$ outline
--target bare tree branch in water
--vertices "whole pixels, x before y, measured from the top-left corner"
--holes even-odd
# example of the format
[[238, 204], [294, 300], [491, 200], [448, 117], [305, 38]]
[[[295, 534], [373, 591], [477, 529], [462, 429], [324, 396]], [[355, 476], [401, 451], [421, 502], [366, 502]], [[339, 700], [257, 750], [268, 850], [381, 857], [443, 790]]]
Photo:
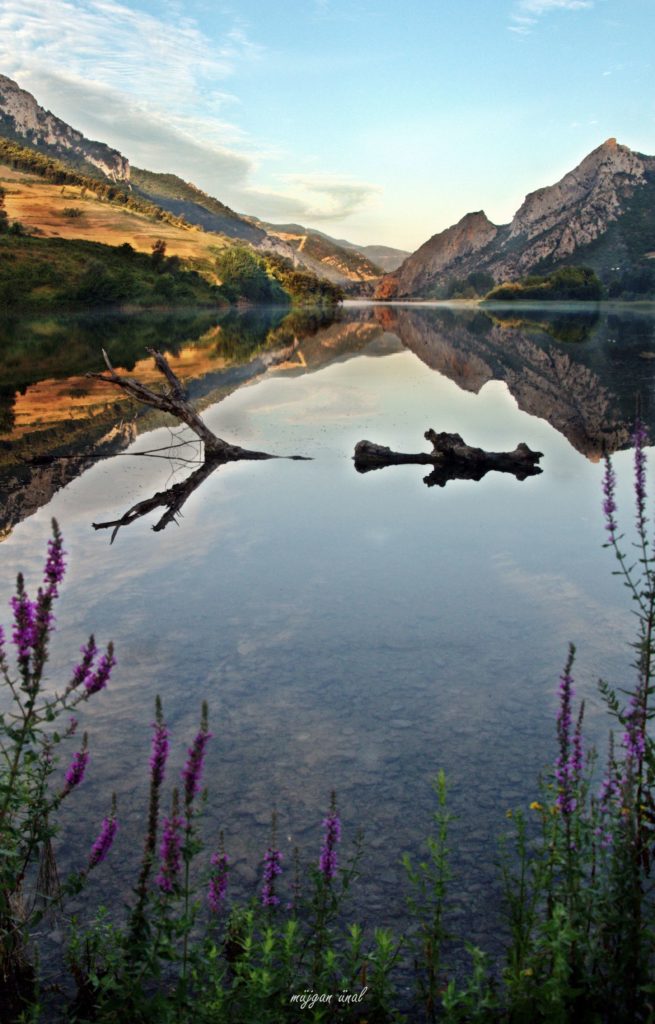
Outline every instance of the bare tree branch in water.
[[88, 374], [89, 377], [105, 382], [120, 388], [131, 397], [144, 404], [171, 415], [187, 425], [203, 442], [206, 460], [217, 459], [224, 461], [233, 461], [243, 459], [267, 459], [276, 457], [267, 453], [247, 450], [229, 443], [217, 437], [209, 428], [187, 399], [182, 385], [163, 354], [153, 348], [147, 350], [153, 357], [157, 368], [168, 382], [169, 388], [163, 392], [155, 391], [135, 379], [119, 375], [113, 367], [104, 348], [102, 352], [108, 373], [93, 372]]
[[444, 486], [451, 479], [469, 479], [478, 480], [491, 470], [511, 473], [520, 480], [543, 472], [537, 464], [544, 454], [531, 451], [523, 441], [511, 452], [488, 452], [465, 443], [459, 434], [442, 432], [438, 434], [432, 429], [428, 429], [423, 436], [433, 444], [433, 452], [410, 454], [396, 452], [387, 447], [364, 440], [356, 443], [354, 456], [355, 468], [361, 474], [390, 465], [409, 464], [431, 465], [435, 468], [424, 480], [427, 486]]
[[[164, 392], [158, 392], [131, 378], [120, 376], [113, 367], [104, 348], [103, 354], [108, 373], [89, 373], [90, 377], [106, 382], [120, 388], [137, 401], [174, 416], [192, 430], [204, 445], [204, 461], [187, 479], [135, 504], [119, 518], [112, 521], [92, 524], [95, 530], [112, 528], [111, 544], [122, 526], [129, 525], [158, 508], [166, 508], [165, 513], [153, 527], [154, 531], [161, 531], [181, 514], [182, 507], [190, 496], [215, 470], [228, 463], [241, 460], [267, 460], [281, 457], [264, 452], [248, 450], [228, 443], [216, 436], [208, 427], [186, 398], [182, 384], [170, 366], [163, 354], [153, 349], [147, 349], [155, 361], [155, 365], [168, 382], [169, 388]], [[154, 449], [148, 452], [134, 454], [162, 457], [159, 453], [166, 449]], [[303, 456], [280, 456], [294, 460], [305, 460]], [[170, 445], [169, 452], [178, 445]]]

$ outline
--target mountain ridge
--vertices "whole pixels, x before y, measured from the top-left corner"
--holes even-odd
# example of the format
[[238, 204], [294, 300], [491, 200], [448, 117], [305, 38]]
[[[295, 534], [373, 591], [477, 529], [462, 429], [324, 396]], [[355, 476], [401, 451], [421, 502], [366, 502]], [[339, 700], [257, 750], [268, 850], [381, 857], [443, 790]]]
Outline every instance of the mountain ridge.
[[39, 105], [35, 97], [5, 75], [0, 75], [0, 136], [66, 164], [79, 173], [114, 183], [128, 192], [205, 231], [221, 235], [233, 243], [249, 245], [261, 252], [271, 252], [288, 260], [294, 265], [322, 276], [336, 284], [356, 284], [376, 281], [383, 271], [352, 243], [340, 243], [311, 229], [302, 229], [308, 237], [324, 238], [317, 251], [304, 253], [305, 245], [268, 232], [265, 225], [253, 217], [236, 212], [216, 198], [175, 174], [164, 172], [155, 172], [132, 166], [128, 158], [104, 143], [90, 140], [52, 113]]
[[[381, 279], [375, 297], [382, 299], [409, 297], [445, 297], [438, 293], [456, 279], [465, 279], [472, 274], [485, 274], [492, 282], [514, 281], [531, 273], [582, 261], [609, 281], [611, 271], [633, 267], [648, 257], [649, 250], [655, 250], [655, 157], [637, 153], [609, 138], [554, 184], [540, 188], [528, 194], [508, 225], [494, 225], [482, 211], [466, 215], [454, 225], [431, 237], [394, 272]], [[642, 211], [647, 220], [645, 236], [637, 238], [639, 226], [630, 221], [631, 203], [645, 200], [647, 208]], [[623, 235], [603, 252], [601, 243], [615, 225], [623, 223]]]

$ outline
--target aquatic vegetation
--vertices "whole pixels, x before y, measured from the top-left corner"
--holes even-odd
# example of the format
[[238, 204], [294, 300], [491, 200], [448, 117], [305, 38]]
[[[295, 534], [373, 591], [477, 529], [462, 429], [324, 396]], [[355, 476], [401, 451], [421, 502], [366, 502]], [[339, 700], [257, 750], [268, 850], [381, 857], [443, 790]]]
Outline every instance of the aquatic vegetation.
[[2, 673], [15, 709], [1, 720], [0, 824], [6, 857], [0, 868], [0, 953], [10, 1021], [197, 1022], [201, 1024], [314, 1021], [375, 1022], [411, 1021], [624, 1024], [652, 1020], [655, 910], [651, 875], [655, 845], [655, 744], [651, 736], [655, 615], [655, 556], [649, 531], [645, 432], [639, 423], [634, 433], [634, 553], [619, 530], [615, 472], [606, 461], [602, 506], [607, 541], [636, 611], [638, 628], [634, 648], [635, 684], [619, 691], [603, 681], [599, 689], [616, 727], [601, 764], [584, 737], [584, 703], [576, 704], [575, 650], [572, 645], [559, 680], [553, 760], [528, 806], [508, 813], [499, 859], [507, 930], [504, 957], [485, 953], [452, 932], [449, 913], [456, 892], [449, 848], [450, 813], [444, 771], [435, 777], [435, 818], [421, 855], [404, 854], [409, 920], [406, 934], [397, 938], [387, 928], [348, 922], [348, 896], [358, 876], [361, 838], [343, 855], [343, 829], [334, 792], [322, 823], [322, 840], [311, 864], [303, 871], [297, 850], [289, 871], [278, 843], [276, 811], [255, 890], [248, 899], [228, 880], [234, 867], [222, 838], [207, 845], [202, 829], [204, 761], [211, 736], [206, 705], [166, 812], [162, 812], [172, 736], [157, 698], [148, 766], [150, 787], [142, 860], [124, 915], [98, 908], [84, 922], [74, 921], [57, 993], [40, 992], [35, 957], [39, 949], [36, 928], [54, 902], [80, 890], [89, 871], [106, 860], [119, 828], [114, 799], [82, 869], [55, 892], [42, 882], [53, 865], [51, 845], [59, 803], [83, 784], [91, 762], [86, 733], [59, 782], [54, 747], [76, 735], [77, 720], [71, 715], [63, 732], [53, 731], [55, 719], [106, 686], [116, 661], [110, 645], [102, 656], [90, 637], [62, 697], [43, 695], [43, 677], [56, 597], [65, 571], [62, 538], [54, 524], [42, 586], [32, 602], [20, 577], [12, 604], [16, 673], [10, 675], [4, 635], [0, 645]]

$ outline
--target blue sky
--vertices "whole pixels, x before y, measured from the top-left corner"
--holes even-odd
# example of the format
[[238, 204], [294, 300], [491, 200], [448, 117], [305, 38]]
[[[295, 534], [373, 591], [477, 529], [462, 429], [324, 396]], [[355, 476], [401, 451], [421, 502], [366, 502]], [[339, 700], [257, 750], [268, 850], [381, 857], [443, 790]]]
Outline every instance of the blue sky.
[[496, 224], [509, 220], [528, 192], [557, 180], [610, 135], [640, 152], [655, 154], [655, 78], [652, 51], [655, 34], [655, 0], [233, 0], [0, 0], [0, 69], [34, 94], [39, 102], [87, 134], [116, 146], [137, 166], [178, 173], [235, 208], [276, 222], [296, 221], [362, 244], [377, 243], [412, 249], [471, 210], [483, 209]]

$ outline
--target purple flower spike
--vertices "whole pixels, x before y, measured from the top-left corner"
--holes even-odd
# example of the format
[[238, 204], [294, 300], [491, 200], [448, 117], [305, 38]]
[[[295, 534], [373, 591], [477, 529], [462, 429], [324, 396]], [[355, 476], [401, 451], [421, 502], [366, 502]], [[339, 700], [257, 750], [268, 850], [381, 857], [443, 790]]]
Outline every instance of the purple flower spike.
[[595, 835], [599, 838], [601, 849], [609, 849], [613, 844], [612, 822], [621, 797], [621, 787], [617, 778], [614, 763], [614, 747], [613, 738], [610, 734], [610, 742], [607, 769], [607, 773], [600, 786], [598, 796], [598, 807], [599, 823], [595, 830]]
[[29, 663], [31, 654], [37, 639], [37, 626], [36, 621], [37, 605], [29, 599], [23, 588], [22, 577], [19, 575], [19, 591], [17, 596], [12, 597], [11, 604], [14, 616], [14, 624], [12, 634], [12, 640], [17, 649], [17, 660], [22, 673], [26, 675], [29, 671]]
[[336, 847], [341, 839], [341, 823], [336, 811], [334, 795], [330, 812], [323, 822], [323, 826], [325, 830], [324, 839], [319, 861], [319, 871], [328, 882], [335, 877], [338, 865], [338, 859]]
[[642, 762], [645, 751], [643, 697], [639, 692], [631, 697], [629, 708], [625, 714], [626, 731], [623, 735], [623, 745], [626, 752], [626, 761], [631, 762]]
[[107, 648], [107, 653], [103, 655], [98, 664], [96, 671], [87, 676], [84, 683], [88, 697], [105, 688], [110, 677], [112, 669], [116, 664], [116, 660], [113, 655], [113, 645], [110, 643]]
[[185, 825], [184, 819], [179, 816], [174, 810], [170, 818], [164, 818], [162, 840], [160, 848], [160, 869], [155, 882], [163, 893], [171, 893], [181, 869], [181, 833]]
[[79, 648], [83, 658], [78, 665], [74, 668], [71, 682], [68, 689], [71, 690], [81, 685], [87, 685], [92, 673], [92, 668], [95, 657], [97, 653], [97, 648], [94, 636], [91, 635], [87, 644]]
[[642, 533], [646, 522], [645, 510], [646, 502], [646, 454], [644, 449], [648, 442], [648, 434], [643, 424], [637, 419], [632, 438], [634, 451], [635, 492], [638, 530]]
[[184, 783], [185, 805], [189, 808], [195, 795], [200, 791], [206, 744], [213, 735], [208, 731], [207, 718], [207, 706], [203, 705], [200, 729], [188, 751], [187, 761], [182, 771], [181, 776]]
[[272, 846], [266, 852], [264, 859], [263, 885], [261, 894], [263, 906], [274, 906], [279, 904], [279, 898], [275, 893], [275, 879], [282, 873], [282, 855], [279, 850]]
[[154, 722], [153, 727], [155, 731], [153, 735], [150, 761], [151, 777], [153, 785], [157, 787], [162, 785], [164, 778], [166, 761], [169, 753], [168, 730], [166, 726], [163, 722]]
[[210, 878], [207, 898], [210, 908], [214, 913], [218, 913], [225, 901], [228, 882], [228, 877], [229, 857], [223, 852], [217, 852], [212, 854], [211, 859], [212, 866], [216, 869]]
[[58, 586], [63, 580], [66, 566], [64, 557], [63, 540], [56, 521], [52, 519], [53, 537], [48, 543], [48, 553], [44, 571], [44, 582], [46, 586], [46, 595], [55, 599], [58, 595]]
[[616, 479], [613, 467], [609, 457], [605, 457], [605, 469], [603, 481], [603, 492], [604, 498], [602, 507], [605, 520], [605, 528], [608, 534], [610, 544], [616, 542], [616, 533], [618, 526], [614, 514], [617, 509], [615, 498]]
[[83, 747], [81, 751], [75, 753], [72, 761], [66, 773], [64, 795], [80, 784], [83, 780], [89, 757], [89, 753], [86, 747], [86, 736], [85, 734]]
[[88, 867], [89, 871], [105, 860], [112, 846], [118, 828], [118, 824], [113, 809], [111, 816], [103, 819], [101, 831], [94, 843], [92, 847]]
[[571, 733], [572, 719], [572, 703], [574, 692], [571, 670], [574, 656], [574, 649], [571, 645], [568, 661], [560, 678], [559, 694], [560, 702], [557, 719], [557, 731], [560, 751], [555, 764], [555, 777], [558, 784], [558, 793], [556, 805], [564, 815], [571, 815], [578, 804], [575, 795], [582, 767], [582, 746], [581, 735], [582, 713], [579, 717], [572, 743]]

